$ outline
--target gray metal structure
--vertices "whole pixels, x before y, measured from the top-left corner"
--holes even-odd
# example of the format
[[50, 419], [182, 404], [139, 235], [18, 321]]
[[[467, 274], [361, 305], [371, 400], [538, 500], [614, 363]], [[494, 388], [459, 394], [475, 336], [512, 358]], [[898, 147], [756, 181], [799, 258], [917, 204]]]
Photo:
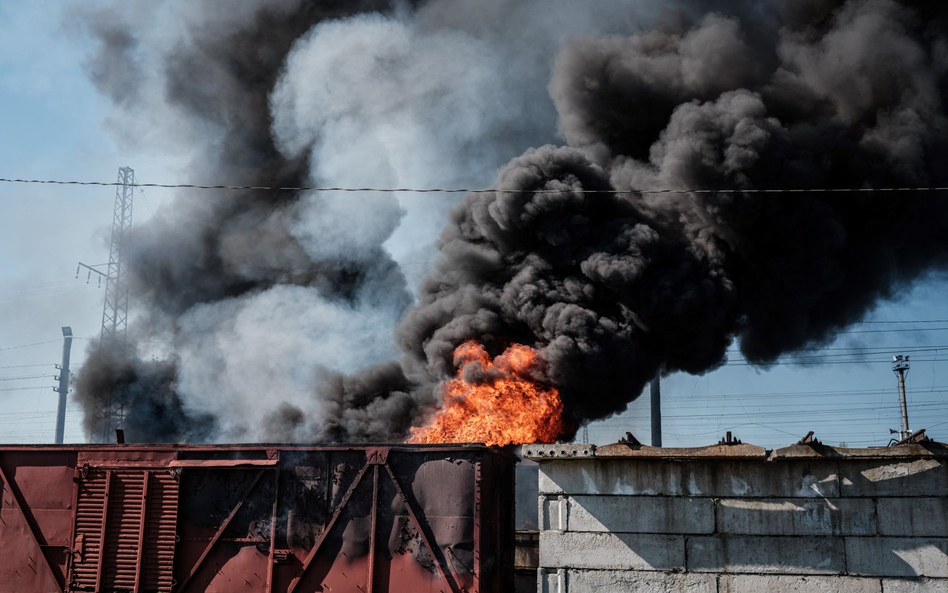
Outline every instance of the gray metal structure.
[[653, 447], [662, 447], [662, 441], [661, 404], [660, 377], [662, 372], [660, 371], [652, 380], [650, 384], [651, 422], [651, 443]]
[[[100, 348], [104, 354], [117, 358], [123, 358], [127, 351], [127, 337], [129, 292], [128, 271], [126, 263], [127, 234], [132, 224], [134, 190], [136, 181], [134, 171], [129, 167], [121, 167], [119, 173], [114, 207], [109, 260], [107, 264], [87, 265], [80, 262], [79, 266], [88, 269], [90, 278], [93, 271], [104, 279], [106, 287], [100, 338]], [[112, 393], [95, 394], [94, 407], [96, 422], [91, 432], [92, 441], [103, 443], [110, 442], [116, 430], [122, 427], [125, 414], [123, 402], [114, 398]], [[99, 267], [107, 267], [106, 272], [100, 271]]]
[[52, 389], [60, 394], [59, 396], [55, 434], [55, 444], [63, 444], [64, 440], [65, 416], [69, 386], [70, 373], [69, 369], [71, 348], [73, 336], [71, 327], [65, 326], [62, 330], [64, 341], [63, 347], [62, 362], [59, 368], [60, 373], [58, 377], [59, 385]]
[[900, 440], [905, 439], [912, 435], [909, 425], [907, 410], [907, 405], [905, 387], [905, 375], [910, 368], [909, 356], [895, 355], [893, 358], [892, 370], [898, 375], [901, 408], [902, 424], [902, 430], [898, 431], [900, 436]]

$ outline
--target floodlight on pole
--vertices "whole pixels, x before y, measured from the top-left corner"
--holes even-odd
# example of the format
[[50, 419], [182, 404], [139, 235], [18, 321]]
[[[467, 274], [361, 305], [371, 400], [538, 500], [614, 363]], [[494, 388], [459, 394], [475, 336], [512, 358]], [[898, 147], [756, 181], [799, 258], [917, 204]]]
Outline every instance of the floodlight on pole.
[[905, 376], [910, 368], [910, 356], [896, 355], [893, 358], [892, 370], [898, 377], [901, 409], [902, 421], [902, 430], [898, 431], [900, 436], [901, 441], [911, 436], [912, 432], [909, 427], [905, 386]]

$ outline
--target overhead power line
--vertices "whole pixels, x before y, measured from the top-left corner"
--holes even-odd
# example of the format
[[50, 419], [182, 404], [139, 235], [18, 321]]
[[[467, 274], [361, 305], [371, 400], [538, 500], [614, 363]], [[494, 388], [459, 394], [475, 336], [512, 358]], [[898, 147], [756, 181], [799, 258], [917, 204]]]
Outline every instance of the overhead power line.
[[53, 343], [57, 343], [62, 340], [52, 340], [41, 342], [27, 344], [0, 348], [0, 351], [4, 351], [9, 350], [26, 348], [34, 346], [49, 344]]
[[0, 377], [0, 381], [15, 381], [32, 379], [43, 378], [48, 378], [50, 377], [49, 373], [44, 375], [21, 376], [19, 377]]
[[[178, 184], [172, 183], [133, 183], [129, 187], [148, 188], [218, 190], [291, 191], [333, 192], [353, 192], [360, 193], [371, 192], [394, 193], [568, 193], [589, 194], [628, 193], [649, 194], [705, 194], [728, 193], [757, 194], [829, 193], [938, 192], [948, 191], [948, 187], [880, 187], [842, 188], [661, 188], [648, 188], [621, 190], [573, 189], [539, 189], [529, 190], [466, 188], [397, 188], [321, 186], [282, 186]], [[32, 179], [0, 178], [0, 183], [114, 187], [124, 185], [120, 182]]]
[[927, 320], [891, 320], [893, 321], [875, 320], [858, 322], [857, 324], [908, 324], [933, 323], [948, 323], [948, 319], [931, 319]]

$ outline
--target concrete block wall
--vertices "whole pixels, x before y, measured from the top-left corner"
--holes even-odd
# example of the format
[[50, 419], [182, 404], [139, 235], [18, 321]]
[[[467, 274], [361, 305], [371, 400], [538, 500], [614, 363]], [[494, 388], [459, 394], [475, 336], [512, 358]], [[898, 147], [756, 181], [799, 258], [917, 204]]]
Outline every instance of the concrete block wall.
[[751, 445], [727, 445], [697, 449], [659, 449], [613, 445], [597, 449], [588, 445], [524, 447], [524, 455], [539, 462], [539, 516], [540, 524], [538, 593], [673, 592], [715, 593], [748, 592], [948, 592], [948, 448], [934, 444], [883, 449], [840, 449], [818, 446], [797, 446], [770, 452]]

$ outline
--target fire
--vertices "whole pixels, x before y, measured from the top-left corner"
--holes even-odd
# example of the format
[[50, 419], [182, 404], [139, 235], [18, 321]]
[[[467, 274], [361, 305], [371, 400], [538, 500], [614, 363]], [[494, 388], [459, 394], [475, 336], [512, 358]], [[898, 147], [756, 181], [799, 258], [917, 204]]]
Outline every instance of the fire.
[[[410, 443], [478, 442], [493, 445], [554, 442], [563, 430], [563, 405], [556, 388], [540, 386], [528, 377], [539, 364], [539, 357], [535, 349], [516, 343], [492, 360], [482, 345], [468, 340], [454, 351], [455, 363], [459, 368], [455, 377], [443, 383], [444, 406], [426, 426], [411, 429]], [[466, 370], [488, 378], [475, 383], [467, 381], [464, 377]]]

